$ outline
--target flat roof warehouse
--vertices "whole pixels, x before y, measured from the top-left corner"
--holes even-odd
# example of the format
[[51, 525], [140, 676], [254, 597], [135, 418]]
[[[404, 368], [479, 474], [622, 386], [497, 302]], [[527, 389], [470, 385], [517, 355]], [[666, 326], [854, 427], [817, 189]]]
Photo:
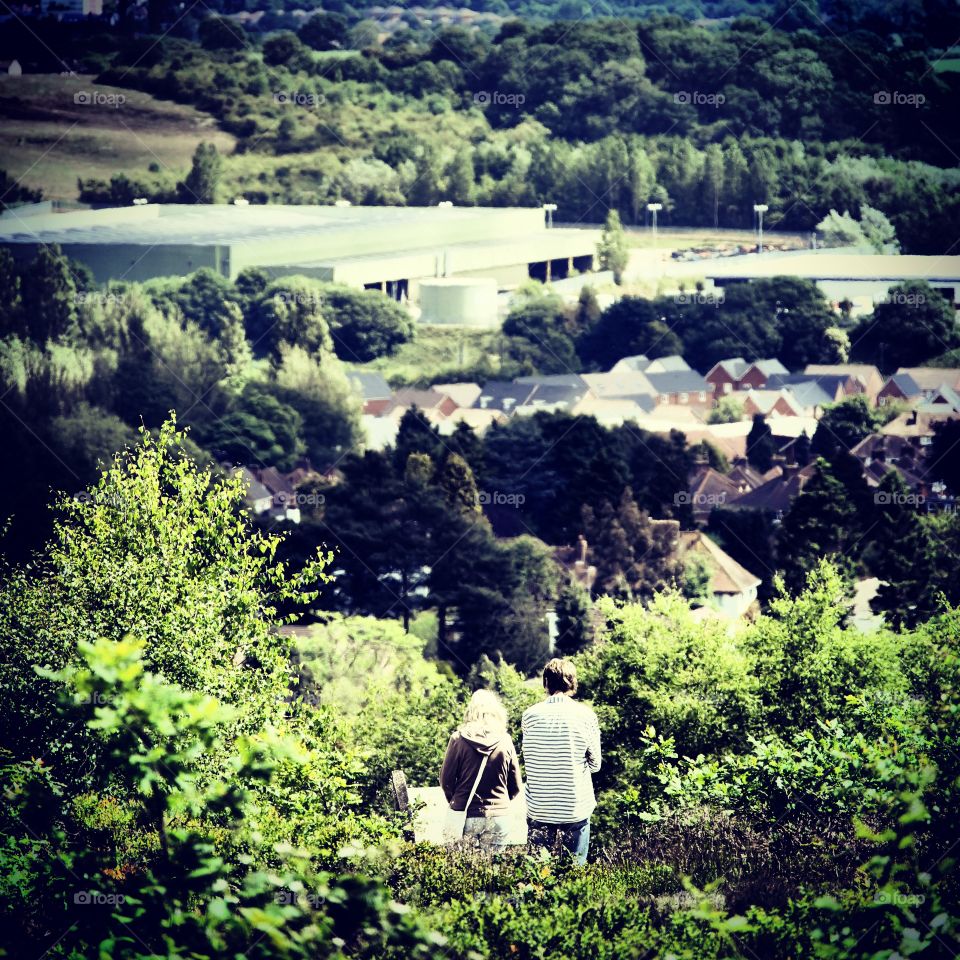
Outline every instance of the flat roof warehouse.
[[413, 280], [456, 275], [494, 277], [500, 289], [508, 289], [532, 276], [550, 280], [593, 269], [597, 232], [547, 228], [541, 208], [419, 207], [350, 207], [287, 205], [147, 205], [20, 216], [15, 208], [0, 216], [0, 243], [21, 260], [31, 258], [40, 244], [58, 243], [66, 254], [88, 265], [99, 283], [109, 280], [140, 281], [160, 276], [183, 275], [206, 266], [231, 279], [247, 267], [261, 267], [276, 275], [300, 273], [323, 280], [387, 289], [399, 296]]

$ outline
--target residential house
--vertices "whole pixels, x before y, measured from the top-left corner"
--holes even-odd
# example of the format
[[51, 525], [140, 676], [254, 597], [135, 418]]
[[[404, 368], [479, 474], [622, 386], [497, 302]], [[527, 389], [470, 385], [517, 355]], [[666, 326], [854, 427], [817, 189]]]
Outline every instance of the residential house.
[[765, 388], [770, 377], [776, 375], [786, 375], [790, 372], [778, 359], [763, 359], [748, 363], [742, 356], [719, 361], [706, 375], [705, 379], [713, 385], [716, 398], [740, 390], [756, 390]]
[[431, 414], [438, 418], [445, 418], [451, 415], [458, 407], [456, 401], [448, 395], [432, 388], [425, 389], [409, 388], [402, 388], [394, 392], [392, 405], [384, 412], [388, 415], [396, 417], [401, 416], [408, 409], [415, 407], [426, 414]]
[[744, 390], [757, 390], [766, 388], [770, 377], [777, 375], [785, 375], [789, 373], [786, 367], [777, 359], [763, 359], [752, 362], [739, 378], [737, 389]]
[[[854, 392], [864, 392], [871, 403], [875, 403], [877, 397], [884, 385], [883, 377], [875, 366], [867, 364], [846, 364], [809, 364], [803, 372], [808, 375], [823, 376], [842, 375], [855, 378], [863, 388]], [[852, 394], [848, 391], [847, 396]]]
[[757, 601], [757, 590], [762, 580], [737, 562], [714, 541], [701, 531], [683, 531], [679, 537], [679, 549], [684, 559], [696, 557], [704, 561], [710, 573], [707, 603], [725, 618], [735, 620], [752, 611]]
[[929, 367], [900, 367], [893, 376], [908, 375], [927, 398], [944, 384], [955, 390], [960, 390], [960, 369]]
[[879, 428], [878, 432], [886, 436], [919, 437], [924, 445], [929, 445], [934, 434], [934, 426], [937, 422], [960, 417], [960, 413], [947, 410], [944, 406], [939, 412], [935, 407], [918, 407], [903, 413]]
[[779, 520], [788, 512], [792, 503], [815, 473], [815, 465], [811, 464], [799, 469], [797, 464], [790, 464], [780, 468], [780, 473], [756, 488], [741, 495], [730, 505], [737, 508], [749, 508], [762, 510], [775, 514]]
[[295, 489], [289, 478], [273, 467], [261, 468], [244, 466], [239, 469], [246, 488], [244, 500], [255, 516], [267, 515], [278, 520], [286, 520], [296, 523], [300, 522], [301, 514]]
[[597, 567], [588, 563], [588, 543], [582, 534], [577, 537], [577, 544], [554, 547], [553, 556], [558, 565], [567, 573], [572, 582], [582, 587], [588, 592], [592, 592], [597, 573]]
[[688, 490], [677, 495], [677, 504], [688, 503], [694, 519], [697, 523], [706, 523], [714, 507], [723, 506], [737, 498], [743, 491], [734, 480], [705, 464], [700, 464], [694, 470], [688, 482]]
[[259, 516], [270, 512], [273, 505], [273, 496], [264, 484], [260, 482], [252, 471], [246, 467], [241, 467], [239, 471], [245, 486], [244, 501], [254, 515]]
[[708, 407], [713, 404], [713, 391], [711, 386], [698, 372], [689, 369], [665, 372], [652, 372], [648, 370], [645, 374], [654, 390], [657, 404]]
[[480, 394], [481, 388], [479, 384], [470, 382], [462, 382], [458, 383], [451, 383], [433, 384], [431, 388], [452, 398], [459, 408], [468, 408], [473, 406]]
[[924, 393], [920, 386], [909, 373], [897, 373], [890, 377], [877, 396], [877, 406], [882, 407], [894, 402], [905, 402], [909, 404], [920, 402], [924, 397]]
[[393, 404], [392, 391], [381, 373], [364, 371], [348, 370], [347, 375], [348, 380], [360, 396], [362, 404], [362, 414], [377, 416], [386, 412]]
[[571, 413], [576, 405], [589, 395], [589, 389], [582, 381], [565, 383], [561, 382], [553, 383], [537, 384], [533, 393], [523, 405], [517, 407], [517, 415], [529, 415], [539, 411]]
[[644, 396], [653, 398], [655, 391], [646, 375], [637, 371], [622, 370], [603, 373], [585, 373], [580, 375], [583, 382], [587, 385], [594, 397], [601, 399], [617, 399], [639, 397]]
[[926, 457], [927, 447], [920, 437], [902, 437], [876, 433], [868, 436], [851, 448], [850, 453], [860, 461], [864, 469], [864, 475], [869, 485], [876, 486], [891, 469], [895, 469], [910, 488], [916, 493], [926, 496], [930, 490]]
[[807, 410], [796, 396], [787, 389], [782, 388], [778, 390], [754, 389], [743, 392], [742, 402], [745, 416], [751, 418], [758, 413], [768, 417], [775, 415], [784, 416], [806, 416]]
[[819, 418], [827, 405], [838, 402], [846, 398], [863, 392], [862, 384], [854, 377], [845, 374], [825, 375], [789, 374], [775, 374], [770, 377], [767, 384], [767, 389], [777, 390], [787, 389], [807, 415]]
[[611, 368], [610, 372], [619, 372], [630, 371], [644, 373], [665, 373], [687, 371], [691, 369], [684, 359], [676, 354], [652, 360], [643, 355], [622, 358]]
[[922, 402], [918, 409], [925, 411], [935, 412], [960, 413], [960, 393], [955, 389], [943, 383], [933, 394]]
[[526, 405], [538, 388], [536, 384], [501, 381], [488, 381], [481, 387], [481, 392], [474, 404], [474, 408], [498, 410], [509, 416], [513, 415], [518, 407]]
[[733, 460], [728, 477], [738, 488], [738, 495], [757, 488], [770, 478], [770, 472], [763, 474], [750, 465], [744, 456]]
[[705, 380], [711, 384], [716, 401], [724, 395], [739, 389], [740, 379], [749, 367], [747, 362], [742, 356], [718, 361], [705, 375]]
[[687, 363], [682, 356], [676, 355], [671, 355], [649, 361], [647, 365], [642, 371], [647, 374], [676, 373], [688, 371], [692, 369]]

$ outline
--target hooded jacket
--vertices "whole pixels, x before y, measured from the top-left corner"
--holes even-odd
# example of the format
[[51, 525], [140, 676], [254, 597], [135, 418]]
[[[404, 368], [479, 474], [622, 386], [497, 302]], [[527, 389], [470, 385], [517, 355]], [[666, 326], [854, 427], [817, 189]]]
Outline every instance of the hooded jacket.
[[491, 733], [475, 725], [464, 725], [454, 732], [449, 741], [440, 774], [440, 784], [452, 810], [463, 811], [484, 756], [489, 757], [473, 800], [467, 813], [467, 817], [491, 817], [508, 814], [511, 800], [518, 795], [522, 787], [518, 757], [514, 744], [506, 731]]

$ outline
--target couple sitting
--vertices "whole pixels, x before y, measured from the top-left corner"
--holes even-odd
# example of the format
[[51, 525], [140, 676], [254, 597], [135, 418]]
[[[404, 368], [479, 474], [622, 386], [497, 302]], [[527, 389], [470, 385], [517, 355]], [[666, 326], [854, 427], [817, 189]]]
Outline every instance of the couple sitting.
[[[528, 844], [552, 849], [562, 846], [585, 864], [589, 845], [589, 818], [595, 806], [592, 776], [601, 766], [599, 726], [593, 710], [572, 700], [577, 688], [576, 669], [568, 660], [551, 659], [542, 672], [546, 699], [525, 711], [522, 720], [522, 752], [525, 764]], [[450, 806], [446, 836], [451, 842], [463, 838], [489, 851], [501, 850], [507, 843], [510, 801], [519, 794], [522, 784], [517, 752], [507, 729], [508, 715], [495, 693], [479, 689], [470, 700], [462, 726], [450, 737], [439, 781]]]

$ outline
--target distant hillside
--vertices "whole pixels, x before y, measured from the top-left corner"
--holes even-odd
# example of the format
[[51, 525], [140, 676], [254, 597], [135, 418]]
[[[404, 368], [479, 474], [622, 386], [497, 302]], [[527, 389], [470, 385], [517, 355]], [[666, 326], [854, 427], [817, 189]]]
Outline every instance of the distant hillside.
[[77, 198], [77, 178], [107, 178], [119, 170], [140, 170], [151, 167], [158, 176], [167, 176], [172, 182], [188, 170], [191, 156], [200, 140], [214, 141], [221, 153], [233, 152], [235, 138], [219, 129], [213, 117], [191, 106], [162, 101], [136, 90], [94, 84], [91, 76], [38, 75], [0, 76], [0, 168], [30, 187], [41, 187], [47, 199]]

